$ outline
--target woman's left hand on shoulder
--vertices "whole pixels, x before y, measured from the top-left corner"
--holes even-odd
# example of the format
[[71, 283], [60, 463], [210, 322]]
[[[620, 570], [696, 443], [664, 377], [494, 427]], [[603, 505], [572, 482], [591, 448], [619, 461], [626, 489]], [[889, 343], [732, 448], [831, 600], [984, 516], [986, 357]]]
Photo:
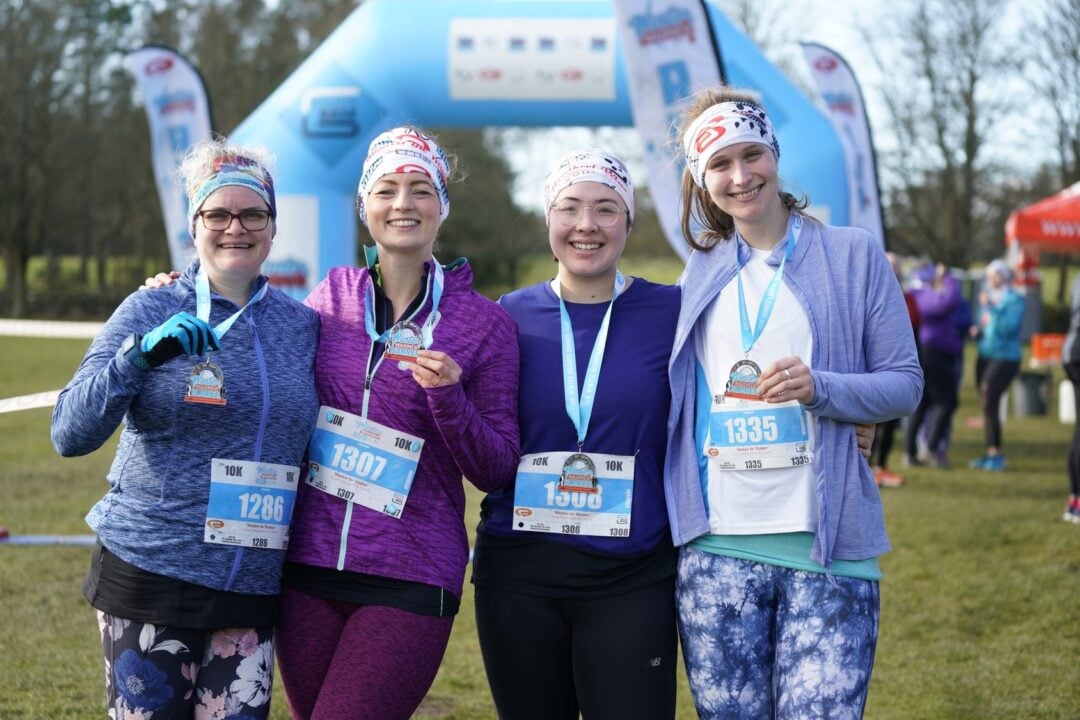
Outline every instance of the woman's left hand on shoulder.
[[415, 381], [423, 388], [431, 388], [456, 384], [461, 380], [461, 368], [452, 357], [441, 351], [425, 350], [420, 350], [416, 362], [409, 365]]
[[768, 366], [759, 378], [759, 392], [765, 401], [775, 403], [796, 400], [805, 405], [809, 404], [813, 401], [815, 393], [814, 381], [811, 376], [809, 367], [797, 356], [790, 356], [781, 359]]

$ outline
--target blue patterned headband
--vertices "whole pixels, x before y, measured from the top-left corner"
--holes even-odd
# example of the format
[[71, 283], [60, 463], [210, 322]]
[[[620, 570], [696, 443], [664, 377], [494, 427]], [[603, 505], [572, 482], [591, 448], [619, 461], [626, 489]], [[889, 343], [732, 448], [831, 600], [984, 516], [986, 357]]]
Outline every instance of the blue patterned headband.
[[276, 219], [276, 201], [273, 181], [268, 171], [256, 161], [246, 157], [234, 155], [227, 155], [214, 158], [214, 172], [206, 178], [196, 191], [190, 201], [188, 209], [189, 228], [192, 237], [195, 237], [196, 220], [197, 214], [208, 197], [220, 188], [228, 186], [237, 186], [249, 188], [258, 194], [267, 204], [271, 217]]

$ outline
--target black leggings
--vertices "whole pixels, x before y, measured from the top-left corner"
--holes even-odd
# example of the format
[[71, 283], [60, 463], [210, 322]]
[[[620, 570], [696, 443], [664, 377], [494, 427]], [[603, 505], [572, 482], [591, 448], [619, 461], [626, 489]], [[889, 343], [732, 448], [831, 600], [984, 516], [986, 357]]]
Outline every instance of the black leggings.
[[981, 406], [984, 418], [985, 441], [988, 448], [999, 448], [1003, 445], [999, 409], [1000, 399], [1019, 370], [1019, 362], [986, 358], [981, 356], [977, 358], [975, 371], [976, 381], [979, 390]]
[[662, 720], [675, 718], [677, 628], [675, 614], [674, 576], [620, 596], [595, 599], [557, 599], [477, 587], [475, 591], [476, 624], [485, 668], [499, 717], [505, 720], [577, 720], [579, 713], [587, 720]]
[[900, 423], [900, 419], [894, 419], [877, 424], [874, 439], [872, 445], [870, 462], [872, 467], [886, 468], [887, 464], [887, 459], [892, 449], [895, 431]]
[[1070, 486], [1070, 494], [1074, 496], [1080, 496], [1080, 361], [1063, 364], [1066, 374], [1073, 385], [1075, 408], [1073, 436], [1068, 451], [1068, 471]]
[[925, 346], [919, 351], [924, 377], [924, 389], [923, 396], [915, 412], [909, 419], [905, 439], [905, 451], [909, 457], [916, 457], [918, 431], [928, 413], [932, 413], [932, 421], [927, 434], [927, 443], [931, 451], [937, 448], [951, 426], [952, 416], [958, 404], [958, 380], [956, 372], [957, 355]]

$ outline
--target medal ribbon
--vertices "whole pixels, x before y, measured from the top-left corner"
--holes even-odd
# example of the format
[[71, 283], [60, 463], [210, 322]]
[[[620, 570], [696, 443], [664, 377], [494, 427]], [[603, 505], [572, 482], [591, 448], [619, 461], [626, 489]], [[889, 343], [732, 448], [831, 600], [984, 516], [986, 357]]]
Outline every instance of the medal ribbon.
[[[204, 270], [200, 266], [195, 282], [197, 308], [196, 317], [205, 322], [209, 322], [211, 305], [211, 295], [208, 278]], [[247, 309], [264, 298], [269, 288], [269, 282], [266, 282], [249, 300], [242, 308], [213, 329], [220, 340]]]
[[562, 361], [564, 376], [564, 391], [566, 410], [577, 432], [578, 448], [582, 447], [590, 420], [603, 357], [605, 351], [610, 319], [614, 302], [625, 288], [625, 278], [617, 269], [614, 283], [613, 296], [606, 311], [591, 352], [579, 399], [576, 363], [576, 352], [572, 324], [560, 291], [560, 284], [555, 282], [555, 291], [560, 301], [560, 306], [562, 341]]
[[[432, 298], [432, 309], [422, 328], [422, 341], [425, 349], [432, 345], [434, 329], [440, 318], [438, 311], [444, 286], [444, 272], [440, 263], [433, 256], [432, 261], [434, 269], [431, 275], [431, 279], [425, 286], [426, 293], [430, 293]], [[396, 323], [382, 333], [377, 333], [374, 315], [374, 288], [371, 287], [368, 300], [365, 304], [365, 330], [374, 343], [385, 342]], [[426, 299], [407, 320], [420, 311], [426, 303]], [[375, 283], [373, 277], [370, 282]]]
[[[433, 332], [440, 319], [438, 309], [444, 289], [444, 273], [441, 263], [432, 256], [433, 269], [429, 282], [425, 283], [425, 295], [430, 294], [432, 298], [432, 310], [421, 329], [423, 349], [429, 348], [433, 342]], [[394, 323], [381, 334], [376, 329], [374, 314], [375, 297], [374, 286], [375, 279], [369, 275], [371, 286], [365, 304], [365, 330], [374, 343], [384, 343], [398, 323]], [[369, 404], [370, 392], [365, 381], [361, 410], [361, 417], [366, 419]], [[406, 320], [411, 320], [426, 304], [427, 297]], [[384, 360], [380, 357], [373, 370], [369, 372], [368, 381]]]
[[737, 273], [738, 297], [742, 348], [745, 356], [760, 337], [774, 309], [786, 263], [791, 254], [801, 230], [802, 220], [800, 216], [795, 215], [786, 242], [786, 246], [782, 261], [764, 291], [758, 310], [755, 326], [751, 331], [741, 278], [741, 270], [745, 263], [741, 261]]

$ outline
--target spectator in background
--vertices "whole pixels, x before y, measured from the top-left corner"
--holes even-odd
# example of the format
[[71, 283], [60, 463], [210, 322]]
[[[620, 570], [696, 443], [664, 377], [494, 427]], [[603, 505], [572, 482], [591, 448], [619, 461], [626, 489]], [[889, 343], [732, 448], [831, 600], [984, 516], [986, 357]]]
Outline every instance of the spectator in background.
[[[957, 394], [958, 398], [963, 385], [964, 365], [964, 353], [973, 321], [971, 305], [962, 294], [957, 308], [955, 318], [955, 330], [960, 341], [960, 351], [955, 357], [953, 365], [957, 386]], [[919, 429], [917, 446], [922, 456], [931, 458], [938, 457], [947, 458], [953, 432], [952, 418], [955, 413], [955, 407], [937, 445], [931, 448], [928, 444], [927, 439], [933, 420], [929, 415], [925, 417]]]
[[1073, 436], [1069, 447], [1067, 459], [1070, 490], [1068, 505], [1063, 516], [1065, 521], [1080, 525], [1080, 274], [1072, 284], [1070, 308], [1070, 322], [1062, 354], [1062, 361], [1066, 374], [1073, 385], [1075, 407]]
[[[926, 266], [918, 272], [912, 290], [920, 320], [918, 340], [920, 359], [925, 380], [925, 389], [918, 407], [909, 420], [905, 435], [905, 465], [925, 465], [931, 463], [938, 467], [948, 467], [947, 455], [941, 444], [950, 427], [953, 414], [958, 404], [959, 380], [956, 371], [957, 358], [962, 357], [963, 340], [957, 331], [957, 315], [962, 299], [960, 283], [941, 262]], [[925, 418], [929, 423], [926, 452], [920, 452], [918, 448], [918, 431]]]
[[[887, 469], [887, 459], [892, 449], [895, 431], [900, 422], [898, 417], [878, 425], [875, 436], [870, 460], [874, 474], [875, 481], [879, 487], [899, 487], [905, 482], [903, 477]], [[904, 289], [904, 298], [912, 328], [917, 342], [918, 337], [919, 315], [915, 299], [911, 291]], [[897, 279], [904, 288], [903, 275], [897, 254], [887, 251], [886, 256]]]
[[1002, 471], [1007, 461], [1001, 451], [1001, 424], [998, 410], [1000, 399], [1019, 370], [1021, 355], [1020, 330], [1024, 312], [1024, 298], [1010, 286], [1012, 273], [1002, 260], [995, 260], [988, 265], [983, 288], [978, 297], [979, 305], [975, 324], [970, 327], [971, 335], [979, 341], [975, 373], [984, 420], [986, 452], [982, 457], [972, 460], [968, 465], [974, 469]]

